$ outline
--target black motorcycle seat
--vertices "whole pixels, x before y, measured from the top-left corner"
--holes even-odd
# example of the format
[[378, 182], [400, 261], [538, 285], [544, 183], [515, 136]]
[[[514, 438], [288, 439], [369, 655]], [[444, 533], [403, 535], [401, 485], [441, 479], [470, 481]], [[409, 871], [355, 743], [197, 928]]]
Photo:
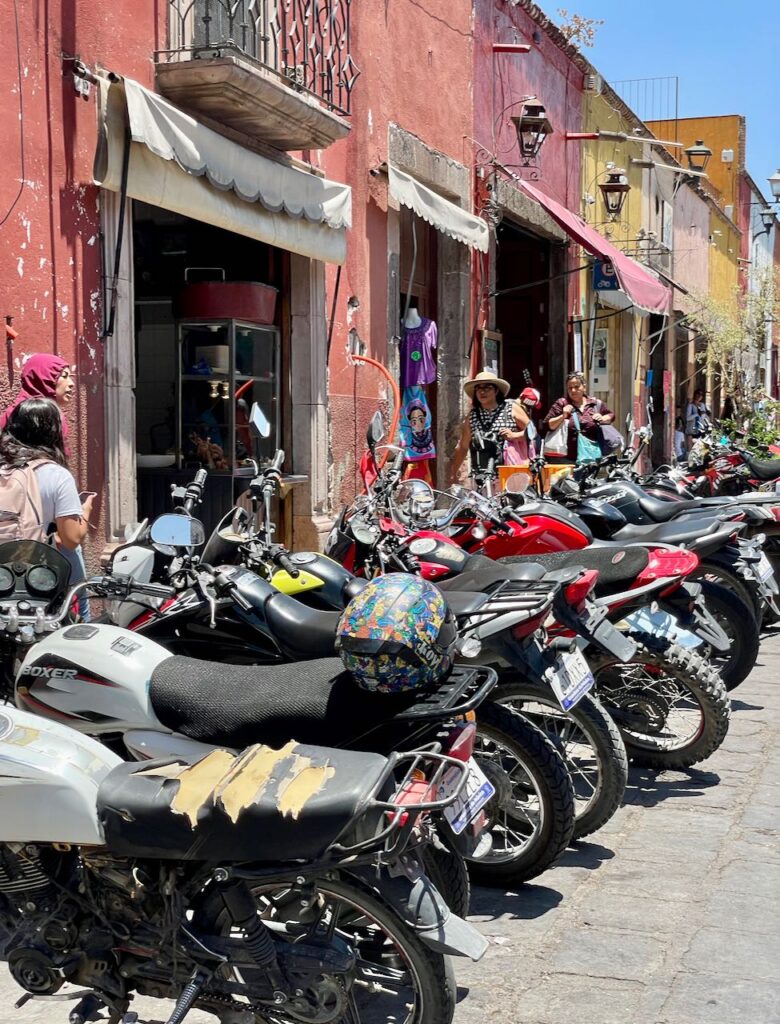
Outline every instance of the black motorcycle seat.
[[294, 660], [303, 660], [333, 657], [336, 629], [342, 612], [313, 609], [286, 595], [280, 594], [270, 597], [265, 605], [266, 619], [275, 639], [286, 656], [290, 657]]
[[663, 500], [650, 495], [642, 495], [638, 500], [638, 504], [644, 513], [657, 523], [666, 523], [676, 518], [687, 511], [694, 510], [703, 511], [701, 503], [696, 499], [683, 501]]
[[[641, 525], [628, 524], [619, 530], [612, 539], [612, 543], [622, 544], [631, 542], [660, 543], [690, 546], [704, 538], [712, 537], [724, 529], [724, 522], [717, 517], [692, 520], [685, 516], [682, 520], [668, 523]], [[732, 532], [738, 523], [725, 528]]]
[[519, 582], [538, 582], [546, 577], [546, 568], [531, 560], [524, 567], [510, 567], [481, 554], [474, 554], [469, 557], [462, 572], [445, 580], [435, 580], [435, 584], [445, 595], [448, 601], [458, 592], [463, 591], [469, 592], [482, 591], [496, 583], [511, 580]]
[[747, 463], [752, 473], [759, 479], [767, 481], [774, 480], [780, 478], [780, 458], [763, 460], [748, 458]]
[[[217, 748], [192, 765], [168, 759], [119, 765], [102, 780], [96, 801], [108, 849], [118, 856], [184, 859], [214, 862], [286, 862], [319, 858], [367, 805], [367, 799], [378, 786], [387, 760], [379, 755], [291, 743], [280, 750], [255, 745], [237, 755]], [[382, 812], [371, 807], [362, 824], [374, 831]]]
[[256, 743], [279, 744], [293, 738], [303, 743], [317, 743], [323, 740], [334, 746], [350, 743], [367, 731], [412, 705], [419, 697], [415, 693], [392, 695], [372, 693], [359, 688], [338, 658], [263, 666], [240, 666], [209, 662], [173, 655], [161, 662], [152, 672], [149, 694], [152, 707], [161, 724], [173, 731], [202, 742], [242, 749]]
[[591, 546], [578, 550], [526, 556], [508, 556], [499, 560], [499, 564], [516, 565], [527, 559], [537, 562], [549, 570], [558, 570], [565, 567], [574, 567], [599, 570], [596, 593], [633, 580], [647, 565], [649, 559], [648, 552], [642, 547], [632, 547], [620, 548], [617, 544], [608, 548]]
[[469, 616], [474, 614], [490, 600], [490, 594], [479, 592], [460, 591], [452, 589], [446, 593], [446, 601], [456, 618]]

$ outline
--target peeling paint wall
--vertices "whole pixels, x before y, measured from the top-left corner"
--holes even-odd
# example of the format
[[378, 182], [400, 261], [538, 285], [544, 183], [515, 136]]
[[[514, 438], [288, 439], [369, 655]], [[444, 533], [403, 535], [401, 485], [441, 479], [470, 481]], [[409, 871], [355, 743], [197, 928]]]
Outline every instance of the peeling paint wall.
[[[327, 175], [350, 184], [353, 189], [353, 226], [348, 235], [348, 257], [341, 276], [329, 366], [329, 407], [331, 431], [331, 497], [335, 504], [352, 499], [358, 486], [357, 465], [363, 450], [366, 427], [371, 416], [382, 403], [386, 382], [375, 370], [350, 366], [345, 355], [349, 328], [355, 329], [367, 348], [366, 354], [384, 362], [388, 354], [388, 257], [394, 212], [388, 213], [387, 176], [368, 173], [388, 159], [388, 125], [392, 122], [455, 161], [470, 163], [466, 137], [472, 133], [472, 88], [471, 83], [472, 25], [472, 0], [360, 0], [352, 5], [352, 55], [362, 73], [353, 92], [352, 132], [348, 138], [331, 146], [322, 156]], [[327, 316], [331, 317], [336, 274], [332, 266], [327, 273]], [[349, 297], [356, 297], [360, 305], [348, 311]]]
[[80, 488], [98, 491], [94, 519], [97, 527], [87, 543], [93, 554], [103, 547], [102, 517], [105, 476], [104, 443], [101, 248], [99, 241], [99, 191], [90, 181], [96, 134], [95, 89], [86, 100], [74, 88], [71, 62], [62, 58], [75, 56], [92, 68], [100, 65], [152, 85], [154, 49], [165, 45], [164, 21], [166, 6], [146, 0], [118, 0], [111, 4], [95, 4], [89, 0], [50, 0], [18, 5], [20, 68], [16, 60], [16, 30], [8, 4], [4, 21], [6, 56], [0, 67], [0, 138], [3, 144], [4, 173], [0, 179], [0, 275], [3, 285], [3, 316], [11, 315], [19, 337], [5, 351], [0, 372], [0, 401], [4, 405], [18, 390], [19, 374], [25, 358], [34, 352], [55, 352], [75, 365], [78, 377], [77, 397], [69, 409], [71, 464]]

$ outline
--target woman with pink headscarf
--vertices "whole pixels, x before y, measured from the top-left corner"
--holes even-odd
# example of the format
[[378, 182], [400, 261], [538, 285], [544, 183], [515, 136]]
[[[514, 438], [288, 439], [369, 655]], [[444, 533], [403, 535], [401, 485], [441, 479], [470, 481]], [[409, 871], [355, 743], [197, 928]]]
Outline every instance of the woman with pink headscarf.
[[24, 364], [21, 374], [21, 388], [15, 399], [0, 416], [0, 431], [4, 430], [9, 416], [13, 409], [27, 399], [43, 397], [55, 400], [60, 410], [63, 437], [67, 442], [68, 432], [68, 424], [64, 409], [70, 401], [75, 385], [75, 380], [67, 361], [58, 356], [44, 353], [38, 353], [31, 356]]
[[[36, 353], [25, 362], [21, 374], [21, 388], [15, 399], [0, 415], [0, 431], [4, 431], [10, 415], [17, 406], [31, 398], [52, 398], [59, 408], [63, 441], [66, 445], [69, 430], [65, 409], [70, 401], [76, 383], [69, 362], [54, 354]], [[71, 585], [85, 578], [86, 570], [81, 545], [74, 549], [61, 546], [60, 551], [71, 564]], [[90, 617], [88, 599], [83, 594], [79, 601], [80, 611], [83, 620], [88, 621]], [[84, 518], [88, 521], [92, 510], [92, 498], [90, 494], [83, 503]]]

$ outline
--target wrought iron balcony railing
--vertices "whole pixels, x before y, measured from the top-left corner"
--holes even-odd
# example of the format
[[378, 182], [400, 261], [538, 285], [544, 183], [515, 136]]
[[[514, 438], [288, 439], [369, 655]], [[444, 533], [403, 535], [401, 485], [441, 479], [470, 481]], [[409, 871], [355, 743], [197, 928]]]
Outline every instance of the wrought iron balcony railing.
[[334, 112], [345, 115], [350, 113], [352, 89], [360, 73], [350, 54], [350, 0], [169, 0], [170, 22], [170, 49], [158, 53], [158, 59], [170, 61], [217, 56], [232, 51], [284, 76], [292, 88], [314, 94]]

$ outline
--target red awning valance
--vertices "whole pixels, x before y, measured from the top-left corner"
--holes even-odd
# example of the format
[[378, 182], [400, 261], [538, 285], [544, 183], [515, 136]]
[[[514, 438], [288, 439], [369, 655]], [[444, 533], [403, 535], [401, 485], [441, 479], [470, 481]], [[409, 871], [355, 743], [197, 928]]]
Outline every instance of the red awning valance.
[[530, 183], [522, 181], [521, 186], [526, 194], [541, 205], [545, 210], [567, 233], [593, 256], [610, 262], [614, 269], [621, 288], [636, 307], [651, 313], [667, 314], [671, 309], [672, 289], [656, 278], [643, 266], [622, 252], [579, 217]]

